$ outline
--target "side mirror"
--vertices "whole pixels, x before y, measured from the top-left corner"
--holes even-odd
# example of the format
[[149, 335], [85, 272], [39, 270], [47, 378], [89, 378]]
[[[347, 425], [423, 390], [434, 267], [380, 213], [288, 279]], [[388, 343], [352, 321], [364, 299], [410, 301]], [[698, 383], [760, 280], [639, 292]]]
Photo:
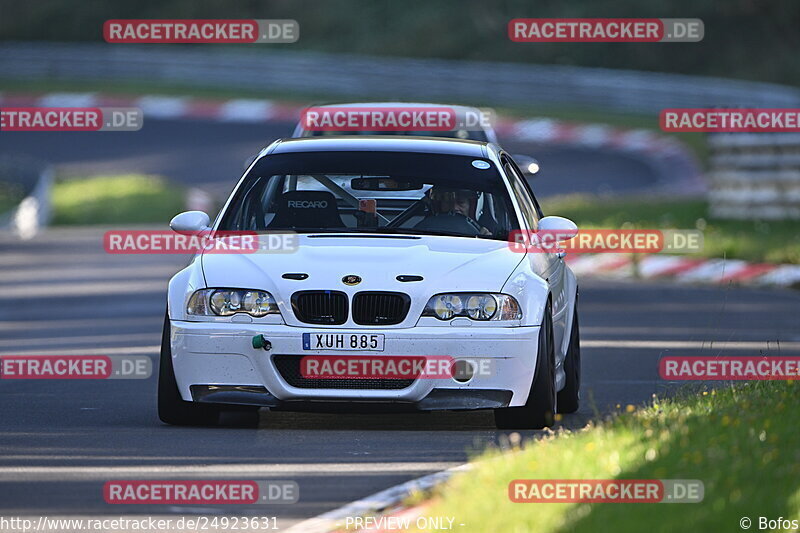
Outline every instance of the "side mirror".
[[538, 231], [542, 236], [543, 241], [557, 242], [570, 240], [578, 234], [578, 226], [572, 221], [566, 218], [557, 216], [547, 216], [539, 220]]
[[530, 156], [519, 154], [511, 156], [513, 159], [523, 173], [527, 175], [532, 176], [538, 173], [540, 169], [539, 161]]
[[210, 219], [209, 215], [201, 211], [188, 211], [176, 215], [170, 222], [170, 228], [178, 233], [187, 234], [197, 233], [210, 230]]

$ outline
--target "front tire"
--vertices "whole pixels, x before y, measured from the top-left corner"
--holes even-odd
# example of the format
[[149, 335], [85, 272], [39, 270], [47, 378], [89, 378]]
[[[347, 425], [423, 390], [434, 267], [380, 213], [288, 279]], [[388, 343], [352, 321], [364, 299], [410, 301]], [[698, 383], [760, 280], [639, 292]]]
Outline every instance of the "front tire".
[[580, 339], [578, 315], [577, 302], [576, 300], [574, 315], [569, 344], [564, 364], [564, 368], [566, 379], [564, 388], [558, 393], [557, 400], [558, 412], [566, 414], [573, 413], [577, 411], [579, 407], [579, 399], [581, 368]]
[[529, 395], [525, 405], [521, 407], [513, 407], [494, 410], [495, 423], [498, 429], [540, 429], [553, 426], [556, 409], [555, 372], [555, 350], [553, 334], [551, 308], [547, 305], [540, 329], [538, 343], [537, 366]]
[[216, 425], [219, 419], [220, 409], [216, 406], [184, 401], [179, 393], [172, 363], [172, 358], [170, 342], [170, 328], [169, 317], [166, 315], [162, 335], [159, 369], [158, 392], [158, 414], [161, 421], [167, 424], [189, 426], [203, 426]]

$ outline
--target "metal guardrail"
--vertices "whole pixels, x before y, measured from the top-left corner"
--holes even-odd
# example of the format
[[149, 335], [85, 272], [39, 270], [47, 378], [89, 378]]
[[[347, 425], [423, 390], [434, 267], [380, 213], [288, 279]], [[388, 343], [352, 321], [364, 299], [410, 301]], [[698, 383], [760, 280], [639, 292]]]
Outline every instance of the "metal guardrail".
[[5, 42], [0, 45], [0, 76], [7, 79], [89, 80], [142, 81], [200, 86], [331, 95], [344, 98], [392, 98], [429, 101], [461, 101], [485, 105], [509, 104], [524, 105], [568, 105], [647, 113], [655, 113], [668, 107], [800, 107], [800, 90], [782, 85], [695, 76], [593, 68], [453, 60], [378, 57], [286, 51], [254, 46], [250, 48], [204, 47], [173, 45], [111, 45], [104, 43]]
[[0, 230], [8, 231], [22, 239], [32, 238], [39, 230], [47, 225], [51, 217], [50, 194], [54, 174], [51, 168], [25, 158], [3, 157], [0, 160], [0, 182], [19, 186], [22, 191], [22, 199], [17, 206], [5, 213], [0, 213]]
[[709, 145], [712, 152], [708, 176], [710, 184], [709, 196], [711, 216], [723, 218], [744, 219], [752, 218], [771, 219], [800, 219], [800, 134], [786, 133], [729, 133], [709, 135]]

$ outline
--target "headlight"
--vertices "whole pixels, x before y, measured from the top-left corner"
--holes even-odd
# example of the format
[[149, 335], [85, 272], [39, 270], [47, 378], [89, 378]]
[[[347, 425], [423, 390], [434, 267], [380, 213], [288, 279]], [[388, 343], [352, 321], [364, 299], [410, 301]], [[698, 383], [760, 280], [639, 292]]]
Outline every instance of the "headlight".
[[464, 316], [477, 321], [500, 320], [516, 320], [522, 317], [518, 302], [511, 296], [503, 294], [489, 293], [453, 293], [435, 295], [428, 301], [422, 316], [432, 316], [442, 320], [448, 320], [455, 317]]
[[475, 320], [490, 320], [495, 315], [498, 306], [494, 296], [490, 294], [481, 294], [479, 295], [471, 295], [467, 301], [466, 312], [469, 317]]
[[432, 309], [435, 316], [443, 320], [449, 319], [457, 315], [461, 315], [463, 311], [463, 301], [459, 295], [448, 295], [439, 295], [432, 298], [429, 304], [433, 303]]
[[262, 317], [268, 314], [280, 314], [277, 304], [272, 296], [265, 291], [242, 289], [205, 289], [195, 292], [190, 298], [186, 309], [189, 315], [212, 316], [230, 316], [237, 313], [245, 313], [255, 317]]

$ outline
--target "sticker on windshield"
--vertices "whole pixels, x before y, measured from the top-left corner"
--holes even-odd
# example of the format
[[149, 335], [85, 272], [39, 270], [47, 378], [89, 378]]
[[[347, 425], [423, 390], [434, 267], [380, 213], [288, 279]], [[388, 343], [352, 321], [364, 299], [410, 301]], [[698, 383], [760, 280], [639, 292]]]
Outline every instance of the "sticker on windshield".
[[479, 169], [486, 169], [490, 168], [490, 164], [488, 162], [480, 160], [475, 160], [472, 162], [472, 166]]

